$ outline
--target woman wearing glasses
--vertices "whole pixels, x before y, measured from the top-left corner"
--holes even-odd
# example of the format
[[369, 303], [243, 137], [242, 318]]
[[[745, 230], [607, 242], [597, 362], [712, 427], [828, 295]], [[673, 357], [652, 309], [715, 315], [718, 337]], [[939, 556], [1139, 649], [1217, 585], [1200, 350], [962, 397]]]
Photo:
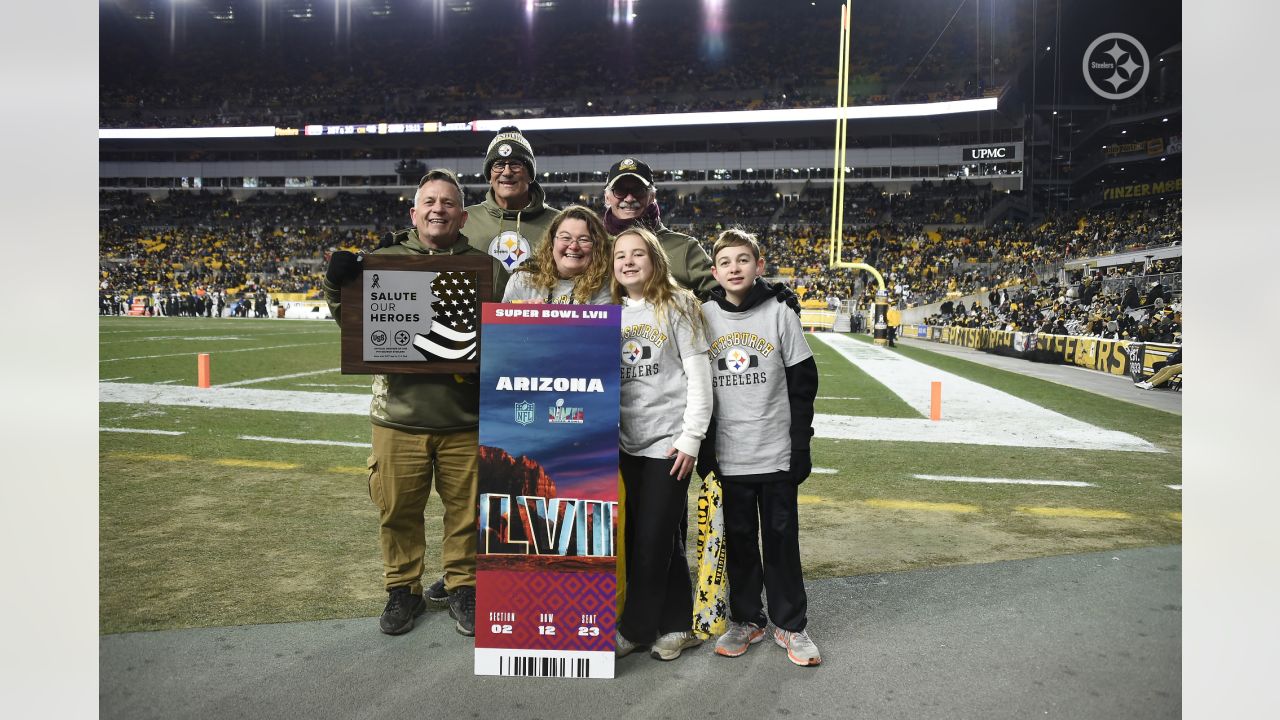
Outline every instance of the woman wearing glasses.
[[502, 302], [527, 302], [557, 304], [606, 304], [611, 302], [610, 283], [611, 274], [610, 239], [602, 222], [592, 209], [573, 204], [557, 214], [532, 258], [518, 267], [506, 287]]

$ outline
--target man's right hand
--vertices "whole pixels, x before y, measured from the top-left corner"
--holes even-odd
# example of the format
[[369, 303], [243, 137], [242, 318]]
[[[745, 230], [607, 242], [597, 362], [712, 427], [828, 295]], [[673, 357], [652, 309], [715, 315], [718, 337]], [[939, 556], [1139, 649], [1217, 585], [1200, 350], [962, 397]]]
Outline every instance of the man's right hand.
[[339, 250], [332, 253], [326, 276], [329, 283], [336, 287], [340, 287], [355, 277], [359, 271], [362, 258], [351, 252], [343, 250]]

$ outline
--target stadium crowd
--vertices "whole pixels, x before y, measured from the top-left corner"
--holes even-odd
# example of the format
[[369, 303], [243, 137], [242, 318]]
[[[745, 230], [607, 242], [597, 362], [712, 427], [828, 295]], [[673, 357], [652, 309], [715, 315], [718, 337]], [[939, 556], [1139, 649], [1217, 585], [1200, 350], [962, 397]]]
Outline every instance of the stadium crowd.
[[[1054, 215], [1032, 228], [1012, 221], [985, 226], [976, 213], [964, 217], [979, 224], [936, 224], [940, 212], [991, 206], [990, 186], [958, 183], [922, 184], [908, 196], [891, 195], [868, 183], [847, 188], [842, 260], [866, 262], [882, 271], [892, 302], [903, 308], [980, 292], [1001, 292], [1001, 300], [982, 307], [953, 308], [930, 319], [975, 327], [1055, 328], [1077, 334], [1107, 333], [1152, 339], [1171, 337], [1180, 289], [1180, 257], [1110, 266], [1087, 276], [1065, 278], [1037, 273], [1074, 257], [1180, 244], [1181, 199], [1152, 200]], [[326, 200], [305, 192], [257, 192], [240, 199], [228, 192], [174, 190], [158, 201], [138, 192], [100, 192], [100, 312], [114, 313], [133, 296], [228, 297], [228, 304], [263, 293], [298, 293], [317, 298], [327, 256], [334, 249], [371, 250], [385, 233], [407, 224], [408, 200], [402, 192], [340, 193]], [[660, 188], [659, 205], [665, 223], [708, 244], [724, 227], [737, 226], [757, 234], [765, 245], [769, 275], [787, 281], [805, 298], [841, 297], [863, 310], [872, 304], [876, 287], [864, 272], [827, 269], [831, 211], [829, 191], [812, 190], [786, 198], [769, 182], [747, 182], [684, 194]], [[580, 201], [603, 211], [600, 194], [554, 187], [547, 192], [547, 202], [556, 208]], [[1148, 286], [1152, 279], [1161, 280], [1161, 306], [1156, 308]], [[483, 193], [472, 189], [465, 201], [480, 202]]]
[[[569, 0], [557, 11], [576, 12], [577, 22], [527, 27], [521, 13], [460, 14], [438, 23], [418, 4], [389, 2], [389, 16], [364, 18], [337, 37], [328, 24], [281, 17], [268, 36], [243, 14], [221, 24], [208, 17], [187, 16], [183, 22], [209, 25], [176, 40], [166, 23], [132, 17], [109, 2], [101, 5], [100, 120], [101, 127], [158, 127], [340, 123], [425, 120], [458, 122], [481, 118], [626, 114], [832, 105], [839, 14], [829, 9], [761, 1], [735, 3], [719, 45], [705, 35], [700, 24], [688, 22], [688, 7], [659, 0], [632, 23], [615, 23], [597, 7], [578, 8]], [[966, 13], [947, 24], [944, 10], [929, 0], [905, 0], [894, 4], [860, 3], [850, 69], [853, 106], [980, 97], [988, 80], [1002, 83], [1028, 48], [1019, 34], [1001, 28], [992, 54], [981, 57], [978, 73], [973, 66], [974, 18]], [[448, 83], [404, 83], [405, 58], [421, 66], [450, 68]], [[1010, 3], [1010, 14], [1029, 13], [1025, 3]], [[662, 37], [662, 43], [632, 42], [634, 37]], [[625, 91], [619, 92], [618, 75], [626, 77]], [[946, 24], [949, 31], [936, 37], [936, 28]], [[497, 41], [505, 52], [492, 52]]]
[[1181, 342], [1182, 330], [1181, 302], [1174, 299], [1174, 294], [1157, 281], [1140, 290], [1137, 282], [1130, 281], [1121, 294], [1103, 289], [1101, 273], [1073, 278], [1069, 284], [1052, 280], [1040, 285], [1026, 285], [1013, 289], [992, 290], [987, 305], [944, 302], [939, 313], [925, 319], [925, 324], [1069, 335], [1153, 342]]

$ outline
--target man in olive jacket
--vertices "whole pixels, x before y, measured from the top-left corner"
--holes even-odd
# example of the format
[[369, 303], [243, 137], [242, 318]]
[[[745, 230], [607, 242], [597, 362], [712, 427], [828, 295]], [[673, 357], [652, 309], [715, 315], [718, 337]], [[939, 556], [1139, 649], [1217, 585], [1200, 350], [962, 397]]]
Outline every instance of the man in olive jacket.
[[636, 223], [654, 232], [669, 259], [671, 274], [678, 284], [691, 290], [701, 302], [708, 300], [712, 289], [719, 287], [711, 273], [711, 258], [703, 247], [692, 237], [671, 230], [662, 224], [652, 170], [646, 163], [632, 158], [625, 158], [611, 165], [604, 190], [605, 213], [604, 218], [606, 229], [614, 236]]
[[536, 181], [536, 162], [531, 145], [515, 126], [508, 126], [501, 129], [491, 141], [486, 154], [483, 171], [491, 186], [483, 202], [466, 207], [470, 217], [468, 232], [472, 246], [491, 255], [509, 272], [527, 260], [540, 245], [544, 235], [558, 211], [545, 204], [545, 192]]
[[[374, 376], [370, 418], [372, 426], [372, 453], [368, 459], [370, 496], [379, 511], [379, 537], [388, 601], [379, 621], [382, 632], [395, 635], [410, 631], [425, 607], [421, 581], [425, 551], [424, 511], [433, 482], [444, 507], [442, 554], [448, 606], [459, 634], [474, 635], [479, 388], [477, 375], [393, 374]], [[452, 172], [435, 170], [422, 178], [410, 213], [413, 227], [393, 234], [375, 253], [382, 255], [436, 254], [481, 255], [460, 232], [467, 219], [461, 187]], [[360, 272], [360, 257], [341, 250], [333, 254], [323, 286], [332, 315], [341, 322], [341, 286]], [[483, 300], [498, 301], [502, 295], [507, 275], [494, 261], [492, 297]]]

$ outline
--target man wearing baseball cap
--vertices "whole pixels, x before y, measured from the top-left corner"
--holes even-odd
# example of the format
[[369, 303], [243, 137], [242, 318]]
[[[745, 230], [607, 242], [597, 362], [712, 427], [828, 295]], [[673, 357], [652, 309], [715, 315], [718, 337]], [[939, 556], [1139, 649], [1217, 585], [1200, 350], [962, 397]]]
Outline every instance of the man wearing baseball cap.
[[711, 274], [711, 258], [703, 247], [692, 237], [671, 230], [662, 224], [658, 205], [652, 171], [647, 164], [629, 156], [613, 164], [609, 169], [604, 194], [606, 209], [604, 216], [605, 225], [610, 234], [615, 236], [623, 230], [637, 223], [655, 233], [669, 258], [671, 275], [681, 285], [691, 290], [703, 301], [707, 300], [712, 289], [718, 286]]
[[465, 208], [469, 214], [468, 234], [473, 246], [497, 259], [508, 272], [512, 271], [532, 255], [558, 211], [545, 204], [545, 192], [536, 181], [536, 162], [531, 145], [516, 126], [507, 126], [500, 129], [488, 146], [482, 171], [491, 186], [483, 202]]

